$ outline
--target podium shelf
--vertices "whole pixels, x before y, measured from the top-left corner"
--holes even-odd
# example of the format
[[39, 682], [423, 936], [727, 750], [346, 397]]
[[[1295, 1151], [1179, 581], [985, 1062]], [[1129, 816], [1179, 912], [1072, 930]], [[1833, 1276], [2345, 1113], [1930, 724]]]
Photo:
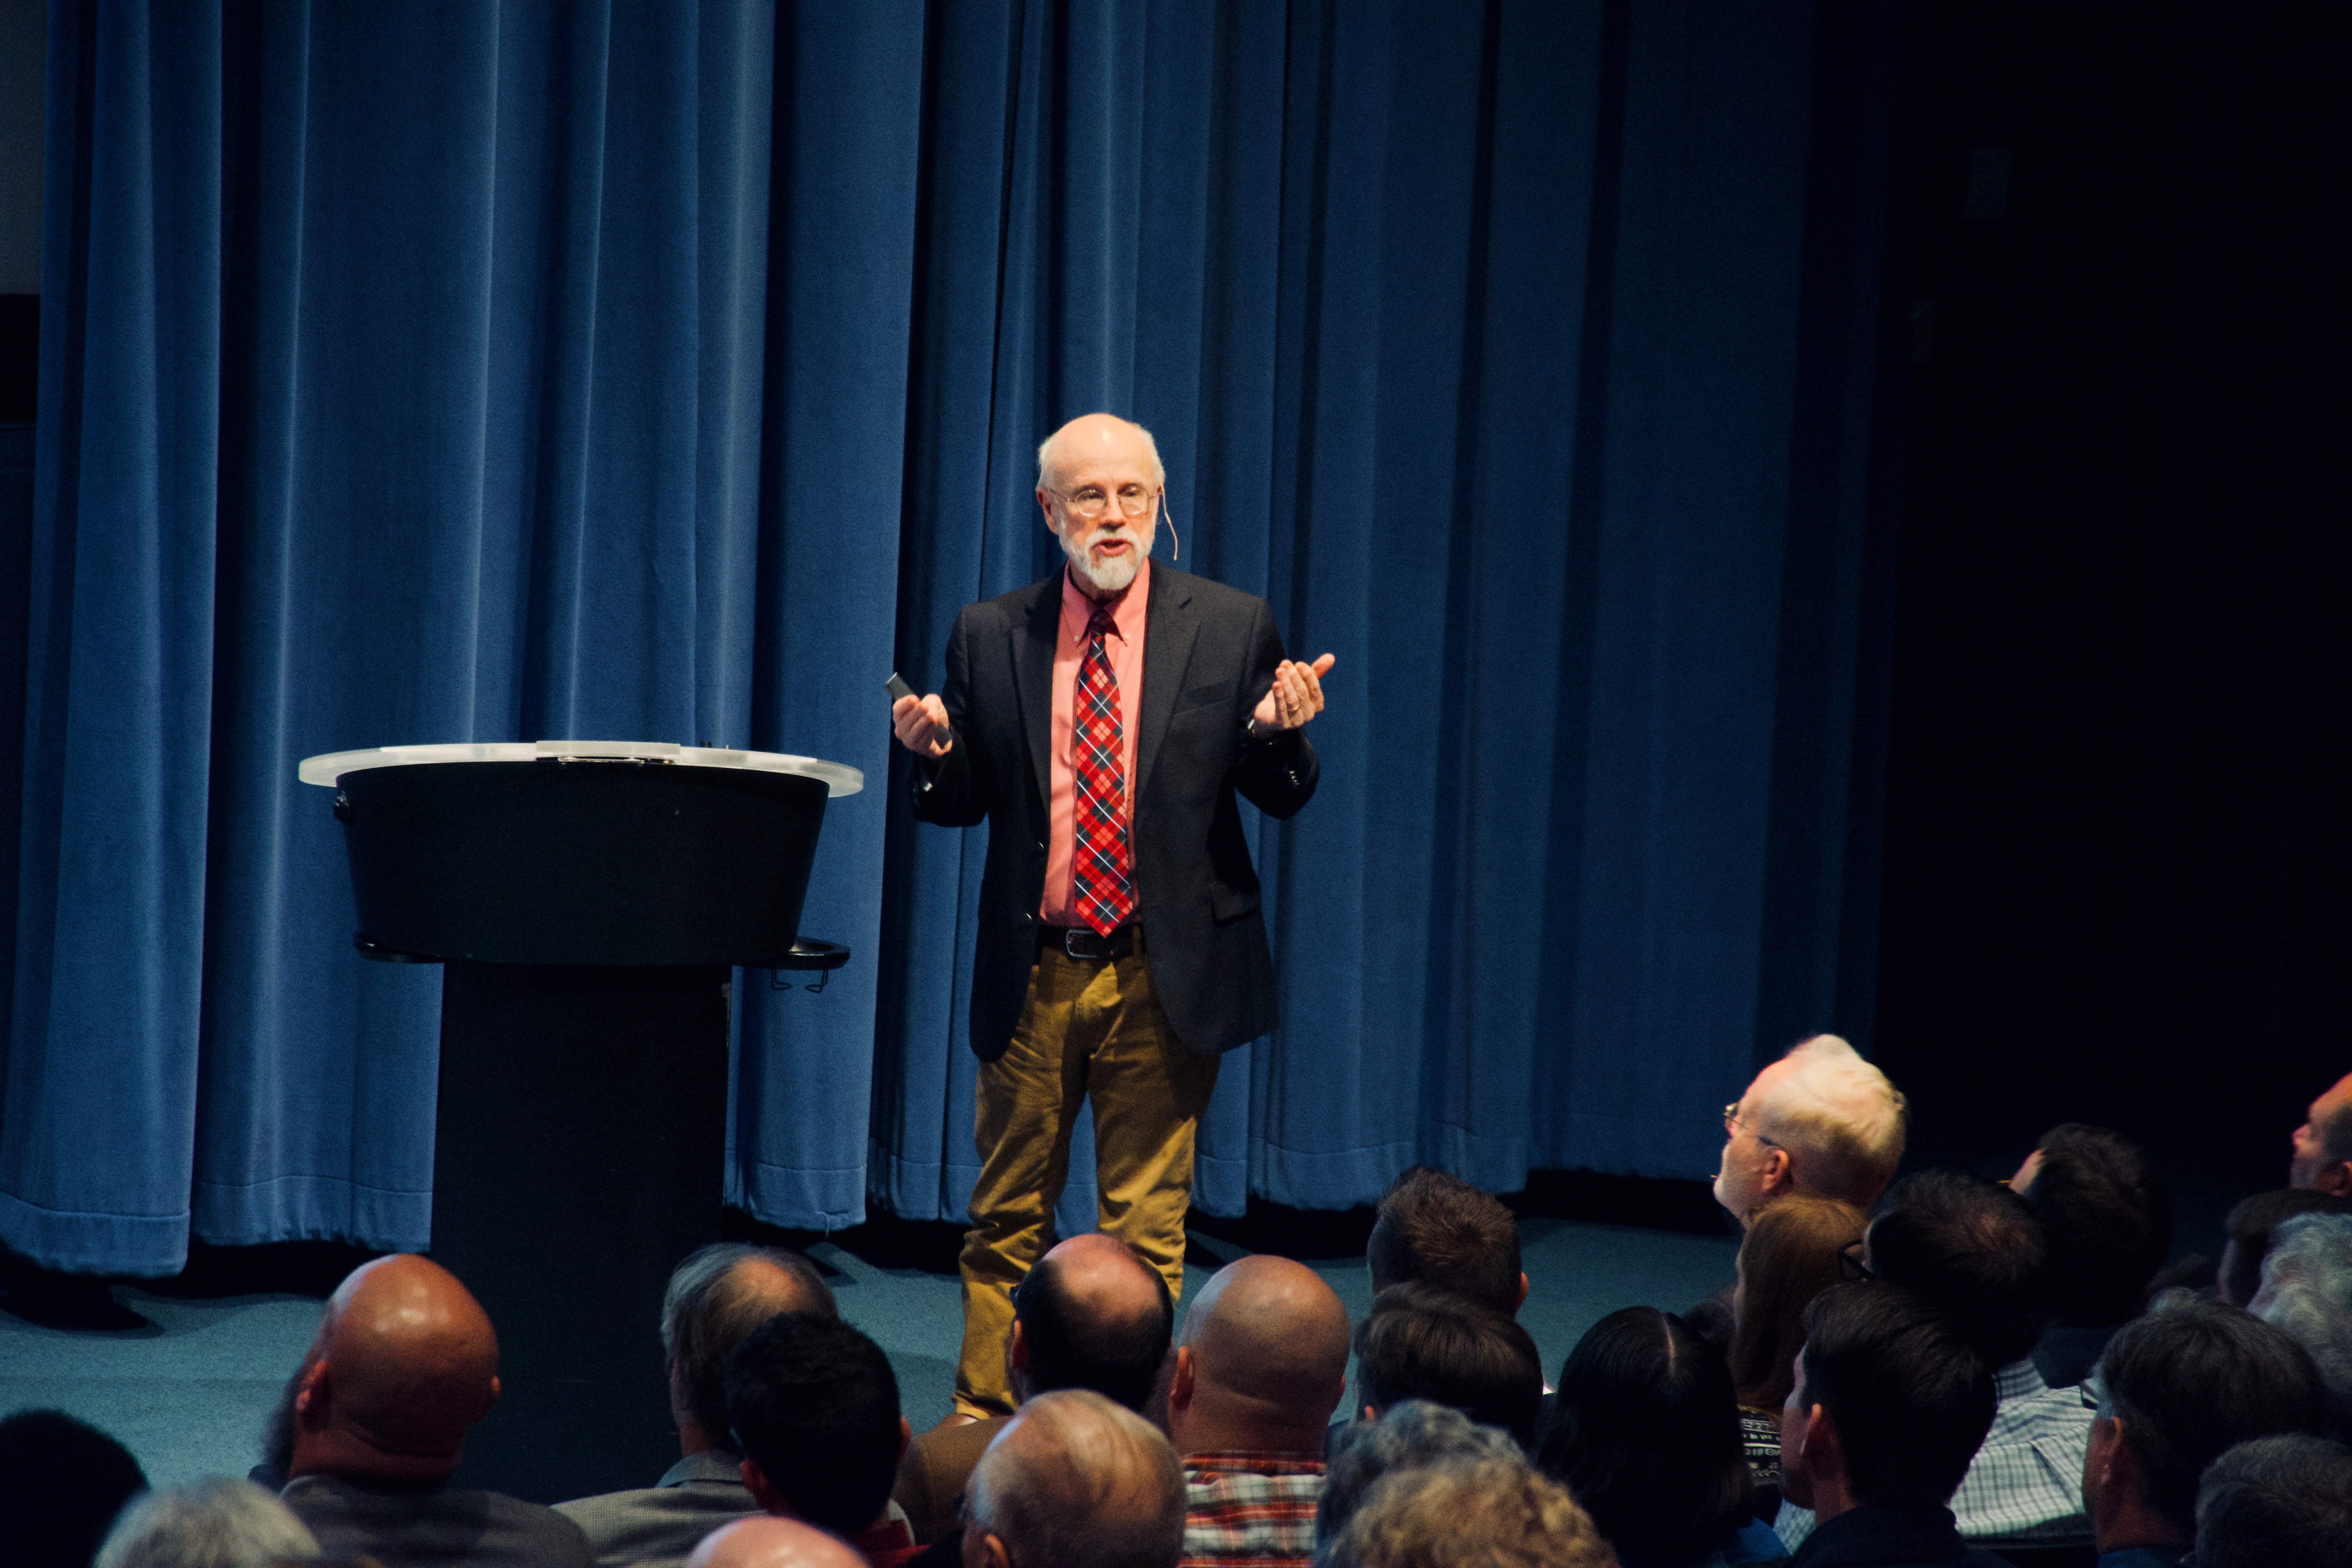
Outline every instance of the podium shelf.
[[642, 742], [542, 741], [535, 742], [464, 742], [400, 745], [324, 753], [300, 760], [297, 776], [305, 784], [332, 787], [346, 774], [371, 769], [423, 764], [551, 761], [561, 763], [713, 768], [799, 774], [824, 782], [832, 797], [862, 792], [863, 772], [845, 765], [793, 754]]

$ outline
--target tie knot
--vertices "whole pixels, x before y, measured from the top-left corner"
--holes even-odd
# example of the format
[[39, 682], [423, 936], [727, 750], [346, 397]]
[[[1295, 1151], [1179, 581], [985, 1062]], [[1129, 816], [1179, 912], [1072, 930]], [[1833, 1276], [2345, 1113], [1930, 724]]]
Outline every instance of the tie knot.
[[1093, 607], [1087, 629], [1087, 635], [1091, 638], [1097, 638], [1115, 631], [1115, 621], [1108, 606], [1098, 604]]

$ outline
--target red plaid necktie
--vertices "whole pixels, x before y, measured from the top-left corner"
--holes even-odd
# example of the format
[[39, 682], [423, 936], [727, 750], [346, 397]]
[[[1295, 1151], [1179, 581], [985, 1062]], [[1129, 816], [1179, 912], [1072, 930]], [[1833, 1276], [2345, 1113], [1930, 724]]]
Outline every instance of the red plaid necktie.
[[1105, 937], [1129, 919], [1135, 906], [1121, 752], [1122, 734], [1118, 685], [1104, 637], [1114, 626], [1108, 608], [1097, 605], [1087, 627], [1089, 642], [1076, 678], [1073, 767], [1076, 789], [1074, 847], [1074, 900], [1079, 919]]

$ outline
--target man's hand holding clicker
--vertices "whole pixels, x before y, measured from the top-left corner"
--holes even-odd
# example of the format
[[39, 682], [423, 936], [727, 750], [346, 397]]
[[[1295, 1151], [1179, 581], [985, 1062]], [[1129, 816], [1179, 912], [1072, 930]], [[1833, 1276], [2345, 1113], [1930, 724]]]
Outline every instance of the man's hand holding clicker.
[[919, 756], [935, 759], [945, 755], [951, 747], [953, 733], [942, 700], [937, 694], [901, 698], [893, 703], [891, 711], [894, 733], [898, 742]]
[[1301, 728], [1323, 710], [1324, 704], [1319, 680], [1335, 664], [1335, 656], [1328, 653], [1310, 664], [1285, 659], [1278, 664], [1270, 690], [1256, 706], [1253, 715], [1253, 728], [1261, 732]]

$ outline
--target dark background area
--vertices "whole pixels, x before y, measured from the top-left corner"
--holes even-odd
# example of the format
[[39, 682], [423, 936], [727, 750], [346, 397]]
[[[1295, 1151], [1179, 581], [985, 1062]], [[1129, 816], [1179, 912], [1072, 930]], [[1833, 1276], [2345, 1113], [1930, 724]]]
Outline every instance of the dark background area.
[[[2155, 1150], [2175, 1185], [2180, 1250], [2217, 1250], [2219, 1215], [2238, 1195], [2284, 1181], [2289, 1132], [2308, 1100], [2347, 1068], [2347, 278], [2352, 278], [2352, 48], [2334, 7], [1988, 4], [1911, 7], [1905, 23], [1894, 298], [1886, 330], [1908, 405], [1890, 426], [1903, 498], [1887, 754], [1876, 1019], [1866, 1045], [1915, 1105], [1911, 1165], [1951, 1163], [2004, 1175], [2048, 1124], [2072, 1118], [2116, 1126]], [[1699, 1185], [1542, 1173], [1522, 1200], [1527, 1210], [1693, 1228], [1720, 1223]], [[0, 321], [0, 419], [30, 417], [32, 300], [16, 300]], [[1266, 1209], [1234, 1234], [1254, 1246], [1356, 1237], [1362, 1220]], [[280, 1249], [249, 1249], [272, 1270], [289, 1268]]]

